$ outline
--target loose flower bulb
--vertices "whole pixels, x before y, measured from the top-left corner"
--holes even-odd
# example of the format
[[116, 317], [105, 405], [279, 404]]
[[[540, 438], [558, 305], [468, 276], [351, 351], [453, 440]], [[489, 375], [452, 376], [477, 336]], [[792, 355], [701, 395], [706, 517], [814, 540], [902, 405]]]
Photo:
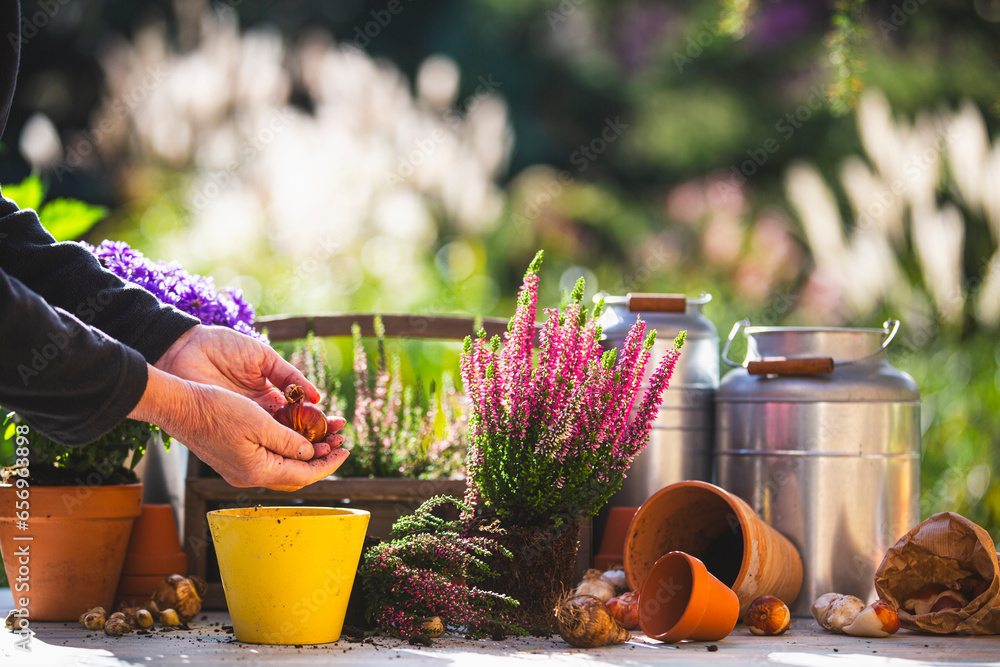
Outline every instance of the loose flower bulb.
[[158, 610], [175, 610], [181, 621], [185, 622], [194, 618], [201, 609], [204, 590], [204, 582], [196, 577], [185, 577], [175, 574], [164, 579], [152, 596], [150, 608]]
[[305, 400], [305, 392], [300, 386], [292, 384], [285, 391], [286, 404], [275, 413], [274, 418], [283, 425], [299, 433], [305, 437], [312, 443], [316, 443], [324, 439], [327, 435], [328, 423], [327, 417], [319, 408]]
[[639, 591], [634, 591], [625, 593], [608, 601], [607, 606], [612, 615], [619, 624], [626, 629], [630, 630], [639, 628], [638, 610], [639, 604]]
[[172, 609], [165, 609], [160, 614], [159, 622], [166, 627], [176, 627], [181, 626], [182, 622], [177, 612]]
[[863, 610], [850, 625], [843, 628], [845, 634], [866, 637], [888, 637], [899, 630], [900, 625], [896, 609], [883, 600], [878, 600]]
[[744, 617], [743, 622], [754, 635], [774, 636], [782, 634], [790, 627], [790, 611], [783, 601], [773, 596], [765, 595], [753, 600]]

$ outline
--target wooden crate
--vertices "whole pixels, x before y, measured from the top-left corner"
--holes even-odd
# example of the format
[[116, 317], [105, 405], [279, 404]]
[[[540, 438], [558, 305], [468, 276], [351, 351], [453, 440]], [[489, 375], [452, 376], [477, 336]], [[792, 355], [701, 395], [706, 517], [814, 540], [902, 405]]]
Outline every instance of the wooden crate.
[[[372, 513], [367, 534], [384, 538], [396, 519], [415, 510], [422, 502], [436, 495], [464, 496], [466, 481], [449, 479], [423, 480], [388, 478], [329, 478], [292, 493], [281, 492], [260, 488], [235, 488], [190, 453], [185, 489], [184, 547], [188, 557], [189, 573], [204, 578], [210, 586], [204, 603], [206, 609], [225, 609], [225, 601], [213, 545], [208, 529], [206, 512], [217, 509], [259, 505], [280, 506], [295, 504], [363, 509]], [[275, 342], [303, 339], [310, 331], [317, 337], [350, 336], [352, 323], [358, 323], [364, 336], [374, 336], [374, 314], [357, 314], [277, 316], [260, 318], [256, 326], [267, 331], [269, 338]], [[437, 340], [461, 340], [474, 331], [475, 319], [464, 317], [412, 315], [382, 315], [386, 337]], [[589, 519], [582, 524], [577, 566], [578, 578], [591, 562], [592, 546], [591, 523]], [[500, 335], [507, 330], [507, 319], [485, 318], [478, 323], [490, 335]]]

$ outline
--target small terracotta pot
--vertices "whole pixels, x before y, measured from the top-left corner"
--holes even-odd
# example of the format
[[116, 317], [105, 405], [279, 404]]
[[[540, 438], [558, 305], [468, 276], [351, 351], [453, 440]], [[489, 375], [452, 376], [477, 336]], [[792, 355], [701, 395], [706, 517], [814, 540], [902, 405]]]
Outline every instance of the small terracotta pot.
[[802, 584], [802, 562], [797, 550], [791, 542], [759, 518], [745, 502], [721, 488], [705, 482], [686, 481], [669, 485], [654, 494], [641, 506], [630, 525], [626, 541], [624, 565], [630, 588], [640, 589], [654, 564], [663, 554], [681, 550], [703, 561], [709, 572], [734, 590], [740, 600], [740, 615], [744, 613], [754, 599], [761, 595], [774, 595], [791, 606], [798, 595]]
[[642, 631], [651, 638], [670, 643], [686, 640], [717, 641], [729, 635], [740, 617], [739, 599], [733, 591], [709, 572], [700, 560], [683, 552], [671, 552], [658, 559], [645, 580], [640, 592], [638, 615]]
[[634, 507], [628, 507], [616, 506], [609, 509], [599, 551], [594, 557], [594, 568], [604, 571], [623, 565], [624, 557], [624, 545], [629, 526], [638, 508]]
[[136, 521], [130, 538], [115, 603], [128, 599], [148, 599], [164, 579], [171, 574], [187, 575], [187, 556], [181, 549], [177, 526], [172, 507], [168, 504], [143, 504], [140, 517]]
[[140, 517], [136, 520], [130, 540], [127, 553], [132, 554], [173, 554], [182, 552], [177, 526], [171, 504], [143, 504]]
[[166, 576], [158, 575], [141, 575], [123, 574], [118, 583], [116, 595], [123, 598], [130, 597], [149, 599], [158, 587], [164, 580]]
[[[22, 596], [28, 599], [29, 618], [33, 621], [76, 621], [81, 613], [95, 606], [111, 607], [120, 575], [133, 522], [141, 512], [142, 484], [109, 486], [28, 486], [29, 517], [27, 531], [17, 527], [15, 502], [21, 501], [13, 485], [0, 485], [0, 548], [16, 604]], [[20, 582], [30, 584], [30, 590], [22, 592], [16, 589], [20, 576]], [[26, 557], [18, 556], [25, 547], [29, 552]]]

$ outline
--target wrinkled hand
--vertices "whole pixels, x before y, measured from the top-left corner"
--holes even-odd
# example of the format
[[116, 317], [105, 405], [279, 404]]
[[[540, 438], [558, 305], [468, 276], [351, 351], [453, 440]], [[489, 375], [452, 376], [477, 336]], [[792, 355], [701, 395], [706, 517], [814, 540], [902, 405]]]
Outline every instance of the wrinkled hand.
[[226, 327], [197, 325], [180, 337], [154, 365], [158, 369], [190, 381], [220, 387], [249, 398], [272, 414], [285, 402], [282, 391], [290, 384], [297, 384], [303, 387], [310, 402], [318, 402], [320, 398], [318, 390], [300, 371], [280, 357], [273, 349], [257, 340]]
[[[237, 487], [263, 486], [274, 490], [293, 491], [331, 475], [348, 457], [348, 451], [338, 449], [340, 436], [332, 435], [315, 446], [302, 436], [278, 423], [259, 405], [249, 398], [224, 389], [183, 380], [149, 366], [149, 377], [145, 394], [129, 417], [155, 424], [183, 443], [203, 461], [217, 471], [230, 484]], [[331, 428], [338, 429], [344, 426], [344, 419], [331, 420]]]

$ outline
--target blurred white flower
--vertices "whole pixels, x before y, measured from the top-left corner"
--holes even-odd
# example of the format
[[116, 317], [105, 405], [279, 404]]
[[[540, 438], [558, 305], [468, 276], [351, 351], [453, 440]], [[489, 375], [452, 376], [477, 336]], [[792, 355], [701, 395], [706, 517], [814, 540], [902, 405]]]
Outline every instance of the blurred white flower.
[[[139, 164], [184, 170], [190, 221], [170, 237], [154, 241], [206, 271], [222, 260], [238, 274], [256, 277], [266, 293], [286, 300], [272, 307], [301, 302], [303, 292], [269, 287], [269, 283], [309, 281], [310, 311], [341, 307], [367, 274], [400, 287], [384, 296], [390, 307], [403, 307], [425, 292], [427, 258], [432, 257], [441, 224], [471, 235], [490, 229], [503, 209], [503, 193], [496, 181], [506, 168], [513, 143], [505, 104], [488, 89], [467, 100], [457, 100], [460, 72], [452, 59], [433, 55], [422, 64], [415, 82], [416, 97], [398, 69], [351, 46], [338, 47], [329, 35], [316, 31], [295, 45], [287, 45], [274, 29], [240, 32], [233, 12], [206, 13], [189, 49], [175, 53], [162, 26], [144, 29], [133, 43], [113, 42], [102, 59], [107, 78], [105, 101], [95, 122], [114, 125], [115, 137], [100, 149], [113, 152], [131, 174]], [[306, 93], [308, 112], [292, 104], [290, 97], [294, 85]], [[284, 266], [284, 278], [262, 274]], [[362, 275], [347, 275], [345, 265]]]
[[420, 66], [416, 80], [417, 97], [431, 109], [442, 112], [452, 107], [457, 99], [460, 73], [456, 63], [450, 58], [438, 55], [427, 58]]
[[939, 194], [947, 188], [958, 194], [960, 204], [973, 214], [982, 213], [989, 221], [995, 243], [1000, 240], [1000, 142], [991, 146], [984, 119], [974, 105], [965, 102], [957, 112], [919, 113], [913, 123], [893, 119], [889, 104], [881, 93], [869, 91], [860, 100], [857, 120], [868, 162], [856, 157], [846, 159], [839, 175], [856, 222], [848, 227], [847, 239], [833, 193], [813, 166], [797, 164], [789, 170], [786, 180], [788, 196], [803, 225], [815, 262], [825, 284], [836, 283], [848, 317], [870, 312], [881, 298], [899, 311], [916, 315], [928, 307], [902, 276], [896, 253], [912, 248], [922, 275], [922, 282], [941, 321], [959, 323], [970, 295], [975, 301], [977, 318], [985, 324], [1000, 325], [1000, 250], [996, 252], [988, 267], [975, 267], [984, 273], [967, 287], [964, 264], [967, 222], [956, 204], [939, 204]]
[[23, 126], [19, 140], [19, 149], [22, 155], [31, 166], [33, 171], [43, 170], [62, 160], [63, 150], [62, 144], [55, 126], [47, 116], [41, 113], [34, 113], [28, 119]]

